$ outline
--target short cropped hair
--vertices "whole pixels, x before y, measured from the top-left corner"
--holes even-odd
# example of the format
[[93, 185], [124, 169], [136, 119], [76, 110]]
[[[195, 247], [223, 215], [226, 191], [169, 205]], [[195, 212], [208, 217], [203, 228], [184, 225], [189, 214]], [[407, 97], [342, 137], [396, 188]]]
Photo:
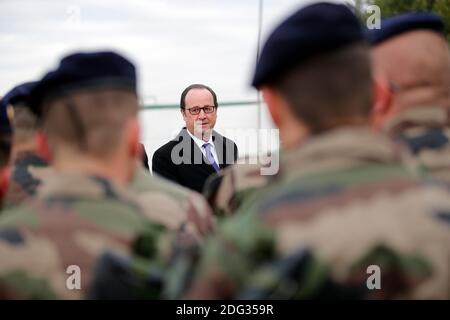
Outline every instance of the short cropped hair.
[[125, 123], [129, 118], [137, 116], [138, 108], [138, 99], [135, 93], [129, 90], [108, 89], [90, 89], [82, 90], [48, 101], [44, 101], [44, 111], [42, 128], [48, 139], [51, 152], [55, 152], [60, 146], [67, 146], [77, 151], [101, 158], [107, 157], [113, 153], [119, 143]]
[[29, 108], [26, 104], [21, 103], [13, 105], [14, 115], [12, 122], [12, 127], [14, 128], [13, 141], [14, 144], [19, 143], [24, 143], [29, 141], [33, 139], [38, 129], [38, 121], [36, 116]]
[[312, 58], [308, 61], [291, 70], [273, 83], [274, 87], [278, 89], [289, 105], [295, 116], [308, 126], [311, 133], [318, 133], [340, 125], [347, 119], [353, 117], [369, 117], [372, 104], [372, 79], [369, 50], [368, 46], [364, 44], [356, 44], [339, 49], [331, 53], [323, 54]]
[[193, 89], [205, 89], [209, 91], [212, 94], [214, 105], [217, 109], [218, 106], [217, 97], [215, 92], [209, 87], [205, 85], [201, 84], [194, 84], [190, 85], [182, 91], [180, 102], [180, 107], [181, 109], [185, 109], [185, 99], [188, 92]]

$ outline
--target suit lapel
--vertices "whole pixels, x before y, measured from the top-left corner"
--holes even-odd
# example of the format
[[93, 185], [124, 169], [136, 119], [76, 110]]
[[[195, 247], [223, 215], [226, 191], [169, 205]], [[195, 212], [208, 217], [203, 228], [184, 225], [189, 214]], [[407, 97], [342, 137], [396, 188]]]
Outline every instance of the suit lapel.
[[213, 130], [212, 137], [219, 163], [218, 164], [220, 168], [223, 168], [224, 158], [224, 151], [223, 138], [220, 134]]
[[[215, 171], [212, 165], [209, 164], [202, 151], [195, 142], [189, 134], [186, 127], [184, 127], [180, 132], [175, 140], [180, 141], [184, 141], [181, 143], [189, 143], [189, 145], [191, 152], [191, 164], [195, 164], [202, 167], [202, 170], [204, 170], [209, 173], [214, 173]], [[201, 163], [197, 162], [201, 159]], [[218, 154], [219, 160], [220, 162], [220, 158]]]

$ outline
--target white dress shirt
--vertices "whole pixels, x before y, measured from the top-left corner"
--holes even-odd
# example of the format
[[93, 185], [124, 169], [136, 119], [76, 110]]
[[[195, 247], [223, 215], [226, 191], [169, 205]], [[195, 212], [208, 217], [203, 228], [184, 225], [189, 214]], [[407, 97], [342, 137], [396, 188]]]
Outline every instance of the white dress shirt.
[[190, 132], [187, 128], [186, 130], [191, 137], [202, 152], [205, 158], [207, 158], [205, 148], [203, 148], [204, 143], [208, 143], [212, 146], [211, 147], [210, 149], [213, 156], [218, 166], [219, 164], [218, 157], [215, 148], [215, 146], [212, 140], [212, 135], [210, 136], [208, 141], [205, 142], [205, 141], [196, 137], [192, 134]]

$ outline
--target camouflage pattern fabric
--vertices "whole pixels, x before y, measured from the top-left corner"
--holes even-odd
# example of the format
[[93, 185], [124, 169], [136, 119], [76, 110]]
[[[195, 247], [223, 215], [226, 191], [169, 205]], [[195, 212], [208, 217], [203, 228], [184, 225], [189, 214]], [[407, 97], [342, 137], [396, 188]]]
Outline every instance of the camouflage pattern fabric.
[[158, 222], [170, 230], [177, 230], [181, 228], [193, 235], [199, 241], [209, 234], [214, 230], [214, 220], [209, 206], [202, 195], [173, 183], [166, 179], [150, 175], [142, 166], [139, 166], [130, 187], [130, 191], [135, 194], [147, 217], [152, 221]]
[[[241, 210], [221, 224], [216, 235], [209, 240], [202, 249], [202, 256], [194, 269], [179, 267], [187, 264], [190, 255], [185, 254], [173, 265], [171, 277], [189, 281], [172, 292], [172, 297], [183, 296], [190, 299], [229, 299], [233, 298], [256, 299], [300, 299], [323, 298], [388, 299], [400, 298], [411, 299], [450, 298], [450, 200], [448, 188], [436, 182], [424, 183], [412, 178], [399, 163], [399, 150], [386, 138], [363, 128], [341, 128], [310, 139], [295, 151], [286, 154], [280, 165], [279, 179], [241, 205]], [[191, 274], [180, 276], [180, 269]], [[379, 280], [374, 269], [378, 269]]]
[[240, 206], [242, 202], [260, 189], [268, 184], [272, 177], [267, 175], [261, 175], [261, 171], [262, 165], [256, 163], [259, 160], [250, 160], [244, 164], [240, 164], [238, 159], [238, 163], [228, 167], [215, 174], [211, 175], [206, 181], [203, 193], [212, 209], [215, 216], [220, 217], [226, 217], [232, 215]]
[[[181, 252], [186, 256], [194, 259], [198, 259], [200, 244], [189, 233], [183, 232], [177, 232], [170, 238], [162, 239], [160, 242], [162, 248], [170, 242], [170, 254], [161, 259], [156, 255], [156, 250], [148, 248], [149, 244], [154, 243], [155, 230], [151, 231], [147, 227], [145, 233], [140, 235], [135, 247], [142, 248], [142, 250], [137, 250], [132, 254], [126, 254], [119, 252], [110, 250], [103, 253], [98, 257], [96, 261], [91, 284], [87, 297], [90, 299], [111, 299], [115, 300], [142, 299], [166, 299], [171, 297], [172, 290], [179, 290], [179, 284], [188, 282], [186, 281], [181, 281], [176, 277], [172, 277], [172, 273], [166, 271]], [[179, 264], [178, 274], [187, 275], [188, 273], [184, 271], [183, 266]], [[187, 268], [195, 264], [193, 261], [186, 265]], [[161, 265], [160, 261], [165, 261]]]
[[[0, 217], [0, 293], [0, 298], [51, 298], [71, 299], [84, 298], [89, 288], [96, 258], [108, 250], [125, 254], [133, 253], [137, 256], [143, 256], [157, 264], [169, 257], [171, 247], [159, 245], [170, 242], [170, 234], [165, 232], [166, 228], [149, 220], [136, 199], [125, 189], [115, 185], [102, 178], [93, 176], [64, 174], [55, 174], [48, 177], [33, 200], [4, 212]], [[71, 266], [79, 267], [81, 290], [67, 285]]]
[[[146, 217], [163, 225], [169, 230], [182, 230], [182, 232], [173, 233], [173, 238], [169, 238], [170, 242], [166, 241], [161, 245], [170, 245], [170, 255], [168, 255], [172, 260], [182, 254], [196, 260], [198, 256], [200, 247], [204, 239], [214, 231], [214, 221], [209, 207], [204, 198], [196, 192], [180, 186], [166, 179], [152, 176], [140, 166], [131, 185], [131, 190], [136, 196], [145, 213]], [[103, 254], [97, 259], [92, 285], [88, 295], [89, 299], [144, 299], [165, 298], [172, 296], [166, 291], [180, 290], [177, 283], [185, 283], [174, 277], [168, 277], [153, 261], [134, 254], [128, 255], [110, 251]], [[145, 235], [140, 234], [141, 244], [144, 248], [148, 242]], [[186, 266], [189, 267], [195, 263], [191, 260]]]
[[34, 196], [38, 187], [40, 186], [42, 181], [48, 174], [49, 169], [48, 167], [48, 163], [34, 152], [20, 152], [17, 156], [12, 166], [11, 174], [8, 189], [5, 200], [5, 206], [14, 205], [22, 202], [29, 197]]
[[450, 182], [450, 124], [448, 121], [448, 111], [441, 107], [425, 106], [410, 108], [394, 116], [392, 120], [386, 124], [385, 130], [395, 139], [403, 143], [408, 147], [410, 159], [409, 163], [409, 167], [412, 171], [420, 176], [428, 176]]

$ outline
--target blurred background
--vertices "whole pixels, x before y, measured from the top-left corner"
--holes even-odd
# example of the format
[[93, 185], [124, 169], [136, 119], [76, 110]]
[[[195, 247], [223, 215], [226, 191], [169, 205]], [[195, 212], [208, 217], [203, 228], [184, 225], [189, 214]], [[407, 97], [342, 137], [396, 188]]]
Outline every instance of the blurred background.
[[[242, 139], [242, 132], [249, 137], [259, 129], [269, 129], [273, 127], [264, 106], [260, 101], [256, 91], [249, 86], [258, 51], [258, 44], [263, 42], [273, 27], [283, 18], [302, 5], [317, 2], [313, 0], [133, 0], [126, 1], [112, 0], [93, 1], [54, 0], [0, 0], [0, 11], [3, 15], [0, 24], [0, 96], [19, 83], [37, 79], [57, 64], [61, 57], [75, 51], [86, 50], [115, 50], [132, 60], [138, 68], [141, 103], [140, 119], [142, 124], [142, 139], [150, 160], [155, 150], [178, 133], [183, 124], [179, 109], [179, 96], [185, 87], [193, 83], [203, 83], [213, 88], [218, 95], [219, 105], [216, 130], [235, 140], [242, 155], [255, 154], [263, 149], [273, 150], [279, 147], [276, 136], [272, 134], [272, 143], [262, 146], [255, 140]], [[362, 13], [369, 4], [380, 4], [383, 15], [410, 9], [438, 9], [444, 12], [450, 8], [449, 0], [411, 0], [389, 1], [363, 0], [341, 1], [354, 6]]]
[[[20, 0], [8, 1], [0, 0], [0, 11], [3, 17], [0, 21], [0, 96], [18, 83], [39, 78], [58, 63], [60, 58], [74, 51], [85, 50], [116, 50], [134, 62], [138, 69], [141, 104], [142, 141], [150, 159], [157, 148], [176, 135], [184, 124], [179, 109], [179, 98], [183, 89], [193, 83], [204, 83], [213, 88], [218, 95], [219, 103], [217, 130], [233, 139], [243, 130], [273, 127], [264, 107], [257, 107], [257, 93], [249, 84], [256, 60], [258, 39], [264, 39], [277, 22], [299, 6], [315, 1], [275, 0], [136, 0], [126, 1]], [[256, 144], [248, 148], [244, 142], [236, 141], [242, 155], [257, 153]]]

